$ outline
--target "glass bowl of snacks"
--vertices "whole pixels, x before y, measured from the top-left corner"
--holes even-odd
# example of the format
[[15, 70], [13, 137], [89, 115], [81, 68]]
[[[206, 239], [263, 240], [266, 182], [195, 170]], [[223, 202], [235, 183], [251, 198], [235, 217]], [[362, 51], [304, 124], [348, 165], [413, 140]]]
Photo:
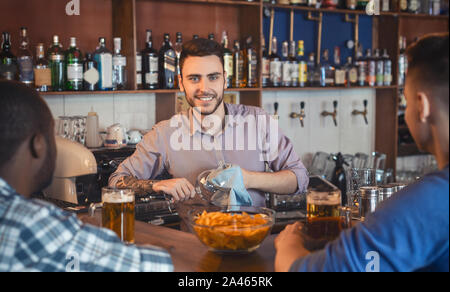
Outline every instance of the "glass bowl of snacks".
[[259, 207], [252, 207], [236, 206], [222, 207], [211, 206], [189, 210], [188, 216], [189, 226], [194, 234], [198, 237], [200, 241], [208, 247], [211, 251], [223, 253], [248, 253], [257, 249], [270, 232], [275, 220], [275, 211], [267, 208]]

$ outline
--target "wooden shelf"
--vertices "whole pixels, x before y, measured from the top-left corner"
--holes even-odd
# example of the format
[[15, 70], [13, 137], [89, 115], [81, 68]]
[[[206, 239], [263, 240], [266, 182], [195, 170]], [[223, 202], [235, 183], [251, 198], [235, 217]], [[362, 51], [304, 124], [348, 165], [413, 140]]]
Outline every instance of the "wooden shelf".
[[[363, 10], [357, 10], [330, 8], [316, 8], [304, 6], [285, 5], [279, 4], [272, 4], [266, 3], [268, 4], [264, 4], [264, 7], [273, 8], [298, 10], [298, 11], [330, 13], [341, 14], [352, 14], [365, 15], [370, 16]], [[377, 17], [382, 16], [405, 17], [419, 18], [440, 19], [447, 19], [450, 17], [447, 15], [438, 15], [416, 14], [401, 12], [380, 12], [380, 15], [371, 15]]]
[[374, 86], [376, 87], [368, 86], [357, 86], [355, 87], [274, 87], [270, 87], [264, 88], [261, 90], [266, 91], [303, 91], [312, 90], [316, 91], [333, 90], [342, 90], [363, 89], [397, 89], [397, 86]]
[[252, 2], [245, 1], [227, 0], [138, 0], [136, 1], [143, 2], [167, 2], [184, 3], [201, 4], [222, 5], [245, 6], [260, 6], [260, 4], [259, 0], [256, 0]]

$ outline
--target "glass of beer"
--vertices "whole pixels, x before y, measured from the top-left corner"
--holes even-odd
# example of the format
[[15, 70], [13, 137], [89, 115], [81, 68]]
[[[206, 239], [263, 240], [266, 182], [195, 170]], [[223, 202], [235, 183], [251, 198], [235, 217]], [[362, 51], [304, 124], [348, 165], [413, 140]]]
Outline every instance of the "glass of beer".
[[310, 239], [314, 240], [322, 246], [338, 237], [342, 229], [341, 218], [341, 193], [339, 189], [335, 188], [329, 188], [331, 189], [313, 190], [309, 190], [307, 197], [307, 212], [306, 233]]
[[102, 204], [93, 204], [90, 209], [91, 217], [94, 213], [96, 207], [102, 207], [102, 226], [115, 232], [124, 243], [131, 244], [135, 243], [135, 200], [134, 191], [131, 189], [121, 189], [105, 187], [102, 190]]

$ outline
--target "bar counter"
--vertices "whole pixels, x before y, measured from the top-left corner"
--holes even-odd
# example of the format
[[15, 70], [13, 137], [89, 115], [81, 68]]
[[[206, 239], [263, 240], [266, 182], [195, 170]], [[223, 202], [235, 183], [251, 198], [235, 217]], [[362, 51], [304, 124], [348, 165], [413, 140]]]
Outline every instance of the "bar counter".
[[[274, 263], [275, 255], [274, 240], [277, 235], [273, 233], [267, 237], [256, 251], [248, 254], [238, 254], [234, 255], [228, 254], [220, 254], [209, 251], [207, 247], [202, 244], [194, 234], [181, 231], [165, 227], [157, 226], [142, 222], [136, 220], [135, 229], [135, 238], [137, 246], [148, 245], [152, 245], [164, 248], [171, 254], [175, 272], [270, 272], [274, 271]], [[92, 218], [84, 214], [79, 216], [81, 221], [97, 226], [101, 226], [101, 222], [99, 218]]]

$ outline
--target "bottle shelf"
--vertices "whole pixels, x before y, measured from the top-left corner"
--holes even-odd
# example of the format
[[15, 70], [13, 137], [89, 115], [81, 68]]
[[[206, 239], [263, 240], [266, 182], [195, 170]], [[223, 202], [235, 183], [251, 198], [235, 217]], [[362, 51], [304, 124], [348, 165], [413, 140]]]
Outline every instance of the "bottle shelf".
[[[353, 10], [349, 9], [329, 8], [319, 8], [303, 6], [286, 5], [280, 4], [275, 4], [265, 3], [263, 7], [272, 8], [287, 9], [291, 9], [300, 11], [313, 12], [331, 13], [338, 14], [349, 14], [368, 15], [365, 10]], [[378, 15], [371, 15], [374, 16], [382, 16], [405, 17], [409, 17], [437, 19], [447, 19], [450, 17], [447, 15], [439, 15], [417, 14], [402, 12], [391, 11], [389, 12], [382, 12]]]
[[[377, 86], [373, 87], [369, 86], [361, 86], [357, 87], [283, 87], [251, 88], [229, 88], [224, 91], [227, 92], [259, 92], [282, 91], [306, 91], [311, 90], [315, 91], [336, 90], [368, 89], [397, 89], [397, 86]], [[156, 90], [127, 90], [105, 91], [72, 91], [50, 92], [41, 92], [40, 94], [43, 96], [74, 95], [84, 95], [107, 94], [171, 94], [175, 94], [181, 91], [178, 89], [158, 89]]]
[[233, 0], [136, 0], [143, 2], [143, 1], [164, 2], [186, 3], [201, 4], [210, 4], [215, 5], [213, 4], [223, 5], [244, 6], [260, 6], [260, 4], [259, 0], [256, 0], [252, 2], [241, 0], [243, 1]]

